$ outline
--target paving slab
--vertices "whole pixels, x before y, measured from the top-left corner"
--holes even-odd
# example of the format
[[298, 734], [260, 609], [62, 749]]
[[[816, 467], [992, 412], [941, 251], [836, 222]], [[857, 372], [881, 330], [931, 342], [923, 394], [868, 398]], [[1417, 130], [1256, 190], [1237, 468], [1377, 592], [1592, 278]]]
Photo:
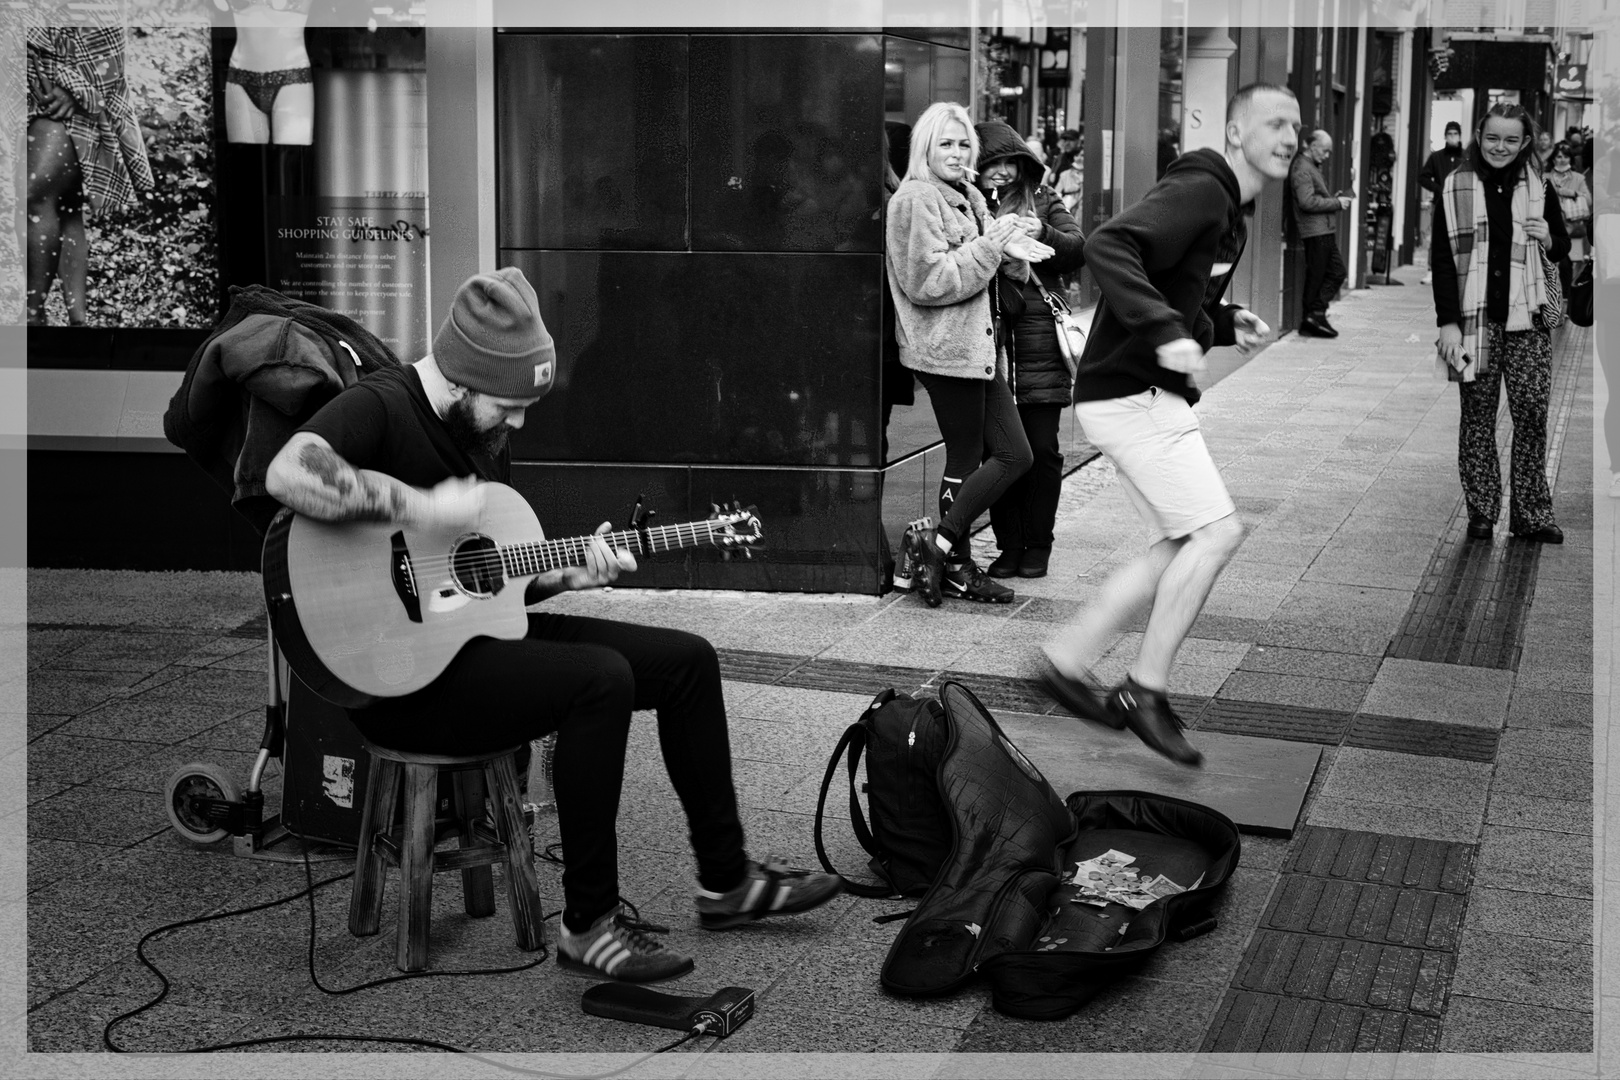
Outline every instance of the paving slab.
[[1537, 892], [1580, 899], [1591, 899], [1593, 895], [1592, 837], [1582, 835], [1486, 824], [1483, 829], [1476, 881], [1479, 885], [1525, 892]]
[[1367, 694], [1367, 684], [1328, 678], [1240, 670], [1234, 672], [1222, 685], [1217, 696], [1224, 699], [1260, 702], [1310, 709], [1353, 713], [1362, 707]]
[[1470, 929], [1491, 933], [1512, 934], [1528, 938], [1590, 944], [1594, 939], [1594, 904], [1588, 900], [1484, 887], [1471, 890], [1465, 924]]
[[1364, 711], [1386, 716], [1405, 717], [1499, 729], [1505, 724], [1508, 698], [1514, 687], [1514, 674], [1510, 671], [1392, 658], [1386, 658], [1382, 663], [1363, 704]]
[[1337, 751], [1332, 767], [1306, 817], [1312, 825], [1393, 833], [1440, 840], [1472, 842], [1478, 838], [1484, 814], [1491, 771], [1490, 764], [1414, 755], [1344, 746]]
[[1080, 790], [1132, 789], [1172, 795], [1207, 805], [1229, 816], [1243, 831], [1282, 836], [1291, 835], [1322, 751], [1318, 745], [1219, 733], [1195, 733], [1191, 741], [1206, 755], [1202, 769], [1183, 768], [1153, 752], [1127, 731], [1115, 731], [1070, 718], [1004, 711], [996, 719], [1010, 739], [1030, 758], [1061, 796]]
[[[1459, 994], [1453, 994], [1443, 1026], [1439, 1050], [1446, 1053], [1534, 1053], [1538, 1052], [1589, 1053], [1593, 1042], [1593, 1017], [1590, 1011], [1549, 1008]], [[1512, 1062], [1500, 1062], [1502, 1066], [1512, 1070]], [[1530, 1075], [1510, 1072], [1502, 1075]]]
[[1574, 801], [1542, 797], [1534, 793], [1520, 794], [1509, 794], [1493, 790], [1485, 819], [1487, 824], [1588, 836], [1593, 835], [1594, 813], [1592, 799]]
[[1455, 994], [1550, 1008], [1584, 1007], [1592, 1001], [1594, 992], [1592, 958], [1593, 951], [1589, 943], [1560, 941], [1491, 931], [1464, 929], [1451, 989]]

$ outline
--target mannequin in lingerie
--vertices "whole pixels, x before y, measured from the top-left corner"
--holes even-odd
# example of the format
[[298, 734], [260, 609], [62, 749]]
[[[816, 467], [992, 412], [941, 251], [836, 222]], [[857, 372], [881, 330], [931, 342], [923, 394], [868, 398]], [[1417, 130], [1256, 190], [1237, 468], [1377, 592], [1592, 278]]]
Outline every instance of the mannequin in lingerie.
[[304, 29], [313, 0], [215, 0], [216, 7], [233, 12], [237, 36], [227, 69], [225, 95], [227, 141], [234, 143], [267, 143], [309, 145], [313, 142], [314, 98], [310, 59], [304, 43]]

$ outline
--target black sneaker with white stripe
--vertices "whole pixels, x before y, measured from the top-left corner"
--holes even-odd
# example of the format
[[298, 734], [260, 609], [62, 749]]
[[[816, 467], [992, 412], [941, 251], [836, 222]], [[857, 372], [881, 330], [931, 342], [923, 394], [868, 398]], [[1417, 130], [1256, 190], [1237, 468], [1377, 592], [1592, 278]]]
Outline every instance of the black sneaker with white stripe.
[[844, 882], [838, 875], [790, 868], [785, 863], [773, 858], [762, 864], [750, 860], [743, 881], [728, 892], [718, 893], [698, 889], [696, 903], [702, 927], [711, 930], [725, 930], [769, 916], [799, 913], [815, 908], [831, 899], [841, 891]]
[[947, 567], [943, 576], [940, 589], [943, 597], [967, 600], [984, 603], [1011, 603], [1015, 598], [1015, 592], [990, 577], [976, 563], [969, 561], [957, 567]]
[[577, 935], [562, 926], [557, 949], [558, 965], [566, 969], [586, 972], [635, 983], [671, 978], [691, 971], [695, 966], [692, 958], [669, 949], [652, 937], [653, 933], [667, 933], [667, 928], [644, 922], [621, 907], [601, 917], [587, 930]]

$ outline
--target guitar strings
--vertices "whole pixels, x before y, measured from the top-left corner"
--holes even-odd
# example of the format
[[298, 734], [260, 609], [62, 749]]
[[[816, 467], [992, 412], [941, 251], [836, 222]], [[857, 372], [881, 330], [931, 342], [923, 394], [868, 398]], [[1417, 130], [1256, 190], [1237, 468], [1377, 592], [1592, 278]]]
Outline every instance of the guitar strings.
[[[411, 558], [412, 568], [426, 576], [446, 572], [453, 566], [472, 571], [507, 570], [509, 565], [518, 573], [540, 572], [561, 567], [584, 565], [587, 544], [598, 535], [611, 547], [627, 549], [635, 553], [648, 554], [642, 543], [642, 534], [636, 530], [625, 531], [556, 540], [531, 541], [456, 555], [427, 555]], [[655, 526], [647, 530], [651, 553], [675, 550], [683, 546], [679, 541], [688, 536], [693, 540], [713, 541], [722, 531], [730, 528], [730, 524], [719, 525], [711, 520], [667, 526]], [[559, 561], [547, 566], [548, 556], [563, 557], [573, 561]], [[734, 534], [740, 542], [749, 539], [739, 534]]]

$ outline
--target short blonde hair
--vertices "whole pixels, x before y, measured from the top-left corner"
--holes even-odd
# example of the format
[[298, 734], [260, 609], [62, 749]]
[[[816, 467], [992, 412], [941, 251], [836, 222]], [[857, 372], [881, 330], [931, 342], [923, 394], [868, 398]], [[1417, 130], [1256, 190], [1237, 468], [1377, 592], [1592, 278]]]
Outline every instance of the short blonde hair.
[[967, 133], [970, 149], [970, 157], [965, 171], [970, 179], [978, 174], [976, 169], [980, 148], [979, 138], [967, 111], [962, 105], [952, 102], [940, 102], [931, 105], [917, 118], [912, 130], [908, 165], [905, 179], [926, 179], [931, 173], [927, 158], [932, 145], [941, 137], [946, 126], [954, 121], [960, 123]]

